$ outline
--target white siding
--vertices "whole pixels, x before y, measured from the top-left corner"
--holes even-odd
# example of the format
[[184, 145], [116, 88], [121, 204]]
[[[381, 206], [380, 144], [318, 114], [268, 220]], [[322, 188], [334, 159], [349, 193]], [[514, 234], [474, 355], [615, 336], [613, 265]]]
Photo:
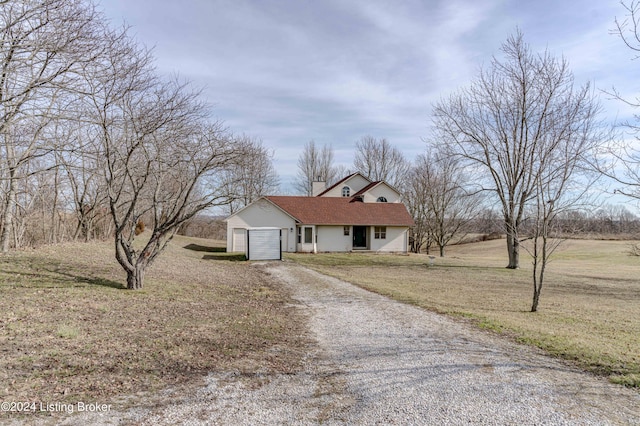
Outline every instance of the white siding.
[[[353, 232], [353, 226], [350, 226], [349, 236], [344, 235], [343, 225], [325, 226], [302, 225], [302, 238], [304, 242], [304, 227], [311, 227], [313, 231], [313, 240], [311, 244], [297, 244], [297, 227], [294, 219], [268, 201], [262, 199], [227, 219], [227, 251], [245, 252], [245, 230], [250, 228], [265, 227], [281, 228], [282, 232], [281, 243], [282, 251], [295, 252], [295, 251], [310, 252], [316, 250], [320, 252], [343, 252], [352, 250]], [[370, 225], [367, 240], [369, 250], [388, 252], [406, 252], [408, 243], [407, 234], [408, 227], [395, 227], [387, 226], [386, 238], [375, 240], [374, 235], [374, 227]], [[360, 177], [356, 176], [353, 180], [364, 180]], [[313, 244], [317, 238], [317, 244]]]
[[395, 203], [400, 202], [400, 194], [399, 194], [385, 183], [381, 183], [365, 193], [364, 202], [376, 202], [379, 197], [385, 197], [389, 203]]
[[372, 251], [391, 252], [406, 252], [408, 248], [408, 243], [407, 236], [408, 228], [404, 227], [396, 227], [386, 226], [386, 239], [375, 239], [375, 227], [371, 226], [370, 230], [369, 241], [370, 242], [369, 246]]
[[326, 193], [321, 196], [326, 197], [342, 197], [342, 188], [345, 186], [349, 186], [351, 191], [350, 192], [350, 196], [352, 196], [366, 186], [370, 184], [370, 182], [360, 175], [356, 175], [346, 181], [339, 184]]
[[349, 227], [349, 236], [344, 235], [344, 226], [317, 226], [318, 239], [317, 248], [318, 252], [337, 252], [352, 251], [352, 227]]
[[237, 251], [244, 252], [244, 247], [240, 250], [233, 246], [233, 228], [239, 228], [244, 229], [262, 227], [275, 227], [288, 230], [288, 234], [286, 239], [288, 247], [285, 251], [295, 252], [295, 220], [267, 200], [261, 199], [235, 214], [227, 219], [227, 252]]
[[[317, 248], [318, 252], [347, 252], [353, 250], [353, 227], [349, 226], [349, 236], [344, 236], [344, 226], [316, 226], [317, 238]], [[408, 246], [408, 227], [396, 227], [386, 226], [386, 239], [375, 239], [375, 227], [370, 225], [367, 237], [367, 243], [370, 250], [384, 252], [407, 252]]]
[[288, 249], [288, 243], [290, 231], [289, 228], [281, 228], [281, 251], [284, 252], [290, 251]]

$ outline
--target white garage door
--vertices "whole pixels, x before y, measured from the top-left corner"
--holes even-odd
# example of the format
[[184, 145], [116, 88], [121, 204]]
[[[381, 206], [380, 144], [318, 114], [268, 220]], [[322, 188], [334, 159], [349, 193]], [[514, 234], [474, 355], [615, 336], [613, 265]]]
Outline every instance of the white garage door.
[[247, 229], [247, 245], [246, 256], [248, 260], [281, 260], [281, 240], [280, 236], [281, 230], [278, 228], [256, 228], [256, 229]]

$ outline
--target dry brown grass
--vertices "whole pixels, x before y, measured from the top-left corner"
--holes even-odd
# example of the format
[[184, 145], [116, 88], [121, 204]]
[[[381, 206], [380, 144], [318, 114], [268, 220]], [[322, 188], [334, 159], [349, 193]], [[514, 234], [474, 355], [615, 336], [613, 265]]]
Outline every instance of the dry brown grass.
[[[0, 401], [23, 401], [53, 403], [96, 402], [103, 403], [117, 401], [119, 396], [153, 392], [159, 389], [200, 383], [202, 377], [210, 372], [236, 369], [249, 374], [256, 371], [293, 371], [299, 367], [301, 348], [305, 346], [303, 323], [289, 304], [289, 296], [256, 267], [244, 262], [212, 260], [211, 241], [179, 237], [149, 271], [143, 291], [123, 290], [124, 274], [113, 258], [112, 245], [107, 243], [74, 243], [45, 247], [39, 250], [14, 252], [0, 257]], [[191, 244], [192, 250], [183, 249]]]
[[482, 327], [502, 333], [525, 343], [536, 345], [557, 356], [574, 361], [590, 371], [609, 376], [613, 381], [640, 388], [640, 282], [638, 278], [640, 258], [628, 254], [630, 242], [573, 240], [563, 242], [549, 266], [538, 313], [529, 313], [533, 291], [530, 259], [523, 250], [520, 270], [506, 270], [506, 249], [504, 239], [449, 247], [447, 258], [437, 258], [433, 266], [429, 266], [429, 259], [423, 255], [404, 256], [360, 254], [289, 255], [292, 259], [310, 266], [324, 273], [343, 279], [382, 294], [436, 311], [469, 319]]

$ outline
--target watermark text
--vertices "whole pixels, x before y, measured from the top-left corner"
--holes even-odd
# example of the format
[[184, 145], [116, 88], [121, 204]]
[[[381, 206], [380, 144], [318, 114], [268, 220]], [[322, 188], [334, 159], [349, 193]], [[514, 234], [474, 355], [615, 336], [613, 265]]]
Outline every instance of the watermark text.
[[71, 414], [75, 412], [109, 412], [112, 408], [112, 404], [90, 403], [83, 402], [71, 403], [62, 403], [56, 402], [52, 403], [21, 401], [7, 401], [3, 402], [0, 402], [0, 411], [3, 412], [28, 413], [45, 412], [58, 413], [66, 413]]

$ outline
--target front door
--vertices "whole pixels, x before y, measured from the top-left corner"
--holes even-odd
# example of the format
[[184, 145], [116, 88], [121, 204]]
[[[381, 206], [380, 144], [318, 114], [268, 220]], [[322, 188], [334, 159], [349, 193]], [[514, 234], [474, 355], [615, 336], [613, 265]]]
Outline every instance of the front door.
[[353, 226], [353, 249], [367, 249], [367, 226]]

